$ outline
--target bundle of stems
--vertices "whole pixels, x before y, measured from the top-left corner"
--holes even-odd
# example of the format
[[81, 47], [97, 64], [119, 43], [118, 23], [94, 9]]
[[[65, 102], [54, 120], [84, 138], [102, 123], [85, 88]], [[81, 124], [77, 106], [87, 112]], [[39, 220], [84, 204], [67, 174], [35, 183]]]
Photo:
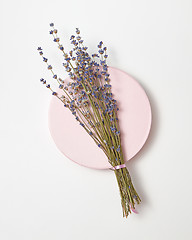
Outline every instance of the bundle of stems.
[[[110, 79], [110, 75], [108, 71], [108, 66], [106, 60], [108, 56], [107, 53], [107, 49], [101, 40], [98, 46], [98, 53], [90, 55], [84, 45], [78, 28], [76, 28], [76, 36], [72, 35], [70, 39], [73, 46], [72, 50], [67, 53], [61, 43], [53, 23], [50, 23], [51, 28], [50, 33], [53, 37], [53, 41], [56, 42], [64, 57], [64, 61], [63, 66], [68, 73], [71, 81], [66, 82], [55, 74], [51, 65], [49, 65], [48, 60], [44, 55], [42, 48], [38, 47], [39, 54], [41, 55], [48, 68], [52, 73], [53, 77], [59, 85], [59, 89], [62, 89], [62, 94], [57, 93], [42, 77], [40, 80], [52, 93], [55, 96], [63, 103], [65, 107], [69, 109], [79, 123], [90, 136], [100, 149], [102, 149], [106, 156], [115, 174], [119, 188], [121, 199], [121, 203], [123, 211], [123, 216], [127, 217], [135, 208], [135, 203], [140, 203], [140, 199], [134, 187], [129, 173], [124, 164], [125, 162], [122, 149], [121, 138], [118, 121], [118, 107], [117, 102], [113, 97], [111, 90]], [[124, 167], [118, 167], [124, 165]]]

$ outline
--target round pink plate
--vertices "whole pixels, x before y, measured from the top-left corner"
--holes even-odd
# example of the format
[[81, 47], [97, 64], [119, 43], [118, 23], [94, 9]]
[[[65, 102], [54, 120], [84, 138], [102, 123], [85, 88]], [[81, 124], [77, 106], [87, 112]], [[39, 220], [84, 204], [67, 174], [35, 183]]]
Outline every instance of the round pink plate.
[[[122, 146], [124, 150], [125, 160], [127, 161], [137, 154], [144, 144], [149, 134], [151, 125], [151, 107], [147, 96], [145, 92], [138, 82], [126, 73], [115, 68], [110, 67], [109, 70], [112, 87], [112, 91], [120, 109], [118, 113], [122, 142]], [[54, 141], [59, 150], [67, 157], [71, 160], [83, 166], [98, 169], [107, 169], [112, 166], [108, 162], [107, 158], [103, 152], [86, 132], [79, 124], [69, 110], [64, 107], [62, 102], [53, 96], [51, 100], [49, 111], [49, 128]]]

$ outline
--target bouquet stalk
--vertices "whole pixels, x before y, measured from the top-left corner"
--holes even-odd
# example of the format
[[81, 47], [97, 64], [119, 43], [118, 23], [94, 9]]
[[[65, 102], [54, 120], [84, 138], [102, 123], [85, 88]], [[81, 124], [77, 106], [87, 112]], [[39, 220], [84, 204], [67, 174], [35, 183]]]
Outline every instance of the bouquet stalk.
[[111, 90], [110, 79], [110, 75], [108, 72], [108, 66], [106, 60], [108, 56], [107, 53], [107, 49], [101, 40], [98, 46], [98, 53], [90, 55], [84, 45], [78, 28], [76, 28], [76, 36], [72, 35], [70, 39], [73, 46], [72, 50], [67, 53], [60, 41], [53, 23], [50, 23], [51, 28], [50, 33], [53, 37], [53, 41], [56, 42], [64, 57], [64, 61], [63, 66], [68, 73], [71, 80], [67, 82], [57, 76], [54, 72], [52, 66], [48, 64], [48, 59], [44, 57], [44, 54], [41, 47], [38, 48], [39, 53], [42, 57], [48, 68], [62, 91], [62, 94], [58, 94], [43, 77], [40, 81], [63, 103], [64, 107], [68, 108], [74, 116], [76, 120], [90, 136], [97, 145], [105, 154], [115, 174], [120, 192], [122, 209], [123, 209], [123, 216], [127, 217], [135, 208], [135, 203], [140, 203], [140, 199], [134, 187], [128, 170], [125, 166], [125, 164], [121, 142], [121, 137], [118, 118], [118, 110], [119, 110], [117, 102], [113, 97]]

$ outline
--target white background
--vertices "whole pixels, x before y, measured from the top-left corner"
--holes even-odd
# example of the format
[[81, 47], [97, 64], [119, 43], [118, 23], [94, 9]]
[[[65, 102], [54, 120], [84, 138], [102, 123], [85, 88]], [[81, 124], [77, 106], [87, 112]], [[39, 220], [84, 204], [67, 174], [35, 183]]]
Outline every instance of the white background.
[[[111, 239], [152, 240], [168, 240], [192, 239], [191, 217], [192, 213], [191, 201], [192, 163], [191, 145], [192, 127], [192, 18], [192, 0], [143, 0], [93, 1], [83, 0], [27, 1], [21, 0], [13, 1], [3, 0], [1, 4], [1, 31], [0, 54], [1, 58], [0, 101], [0, 240], [59, 240], [63, 239], [72, 240], [80, 239], [85, 240]], [[91, 52], [95, 50], [98, 42], [102, 39], [109, 48], [109, 65], [122, 69], [132, 75], [143, 85], [151, 101], [153, 116], [152, 130], [147, 143], [143, 149], [128, 165], [135, 185], [142, 199], [142, 204], [138, 207], [139, 215], [133, 214], [126, 219], [122, 218], [120, 199], [115, 177], [112, 171], [99, 171], [81, 167], [64, 157], [55, 146], [48, 130], [47, 115], [51, 95], [39, 82], [40, 77], [50, 77], [36, 50], [39, 45], [43, 47], [44, 51], [60, 74], [64, 71], [59, 65], [62, 61], [62, 57], [48, 32], [50, 22], [54, 22], [59, 30], [61, 39], [68, 49], [70, 35], [74, 33], [75, 27], [79, 27], [87, 45]]]

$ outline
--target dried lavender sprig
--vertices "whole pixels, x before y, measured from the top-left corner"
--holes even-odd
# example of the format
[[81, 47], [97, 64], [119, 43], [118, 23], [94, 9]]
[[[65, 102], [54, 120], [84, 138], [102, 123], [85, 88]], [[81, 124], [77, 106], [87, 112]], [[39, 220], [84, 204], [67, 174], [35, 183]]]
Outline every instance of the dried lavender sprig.
[[[70, 75], [74, 81], [76, 77], [81, 82], [80, 84], [86, 92], [91, 91], [93, 95], [87, 95], [87, 102], [85, 108], [91, 109], [93, 110], [92, 121], [98, 121], [94, 123], [98, 131], [102, 131], [101, 139], [106, 146], [107, 152], [106, 154], [112, 166], [116, 165], [120, 163], [124, 162], [122, 150], [120, 142], [120, 131], [118, 130], [117, 117], [117, 109], [115, 101], [111, 96], [111, 86], [112, 85], [108, 84], [109, 80], [109, 74], [107, 73], [108, 67], [106, 64], [106, 60], [107, 56], [106, 51], [106, 47], [102, 47], [103, 43], [104, 42], [100, 42], [98, 46], [99, 50], [99, 54], [101, 58], [101, 65], [91, 60], [90, 56], [86, 53], [87, 48], [83, 46], [81, 50], [80, 44], [81, 46], [83, 41], [79, 35], [80, 33], [79, 29], [76, 29], [77, 37], [76, 36], [77, 41], [74, 40], [75, 36], [70, 37], [74, 46], [74, 51], [78, 54], [76, 57], [72, 56], [73, 51], [70, 51], [70, 56], [65, 53], [64, 56], [67, 63], [65, 67], [67, 71]], [[130, 212], [131, 212], [131, 208], [134, 208], [134, 197], [137, 204], [141, 201], [134, 189], [128, 170], [125, 167], [124, 169], [115, 170], [116, 175], [120, 191], [122, 202], [123, 211], [123, 215], [127, 217]], [[52, 32], [49, 32], [54, 35], [54, 41], [58, 43], [60, 50], [64, 51], [63, 46], [59, 44], [60, 39], [57, 36], [57, 30], [53, 28]], [[104, 75], [106, 83], [105, 85], [102, 85], [102, 76], [100, 75]], [[71, 61], [70, 63], [71, 57], [74, 62], [75, 60], [76, 67], [72, 66]], [[103, 68], [103, 72], [100, 71], [100, 66], [104, 67]], [[95, 54], [91, 57], [98, 57], [98, 54]], [[54, 28], [54, 23], [50, 25]], [[91, 70], [95, 67], [96, 71]], [[98, 87], [98, 91], [94, 88]], [[72, 75], [71, 70], [74, 70]], [[99, 123], [99, 125], [95, 124]]]
[[102, 50], [101, 52], [100, 50], [100, 54], [103, 54]]

